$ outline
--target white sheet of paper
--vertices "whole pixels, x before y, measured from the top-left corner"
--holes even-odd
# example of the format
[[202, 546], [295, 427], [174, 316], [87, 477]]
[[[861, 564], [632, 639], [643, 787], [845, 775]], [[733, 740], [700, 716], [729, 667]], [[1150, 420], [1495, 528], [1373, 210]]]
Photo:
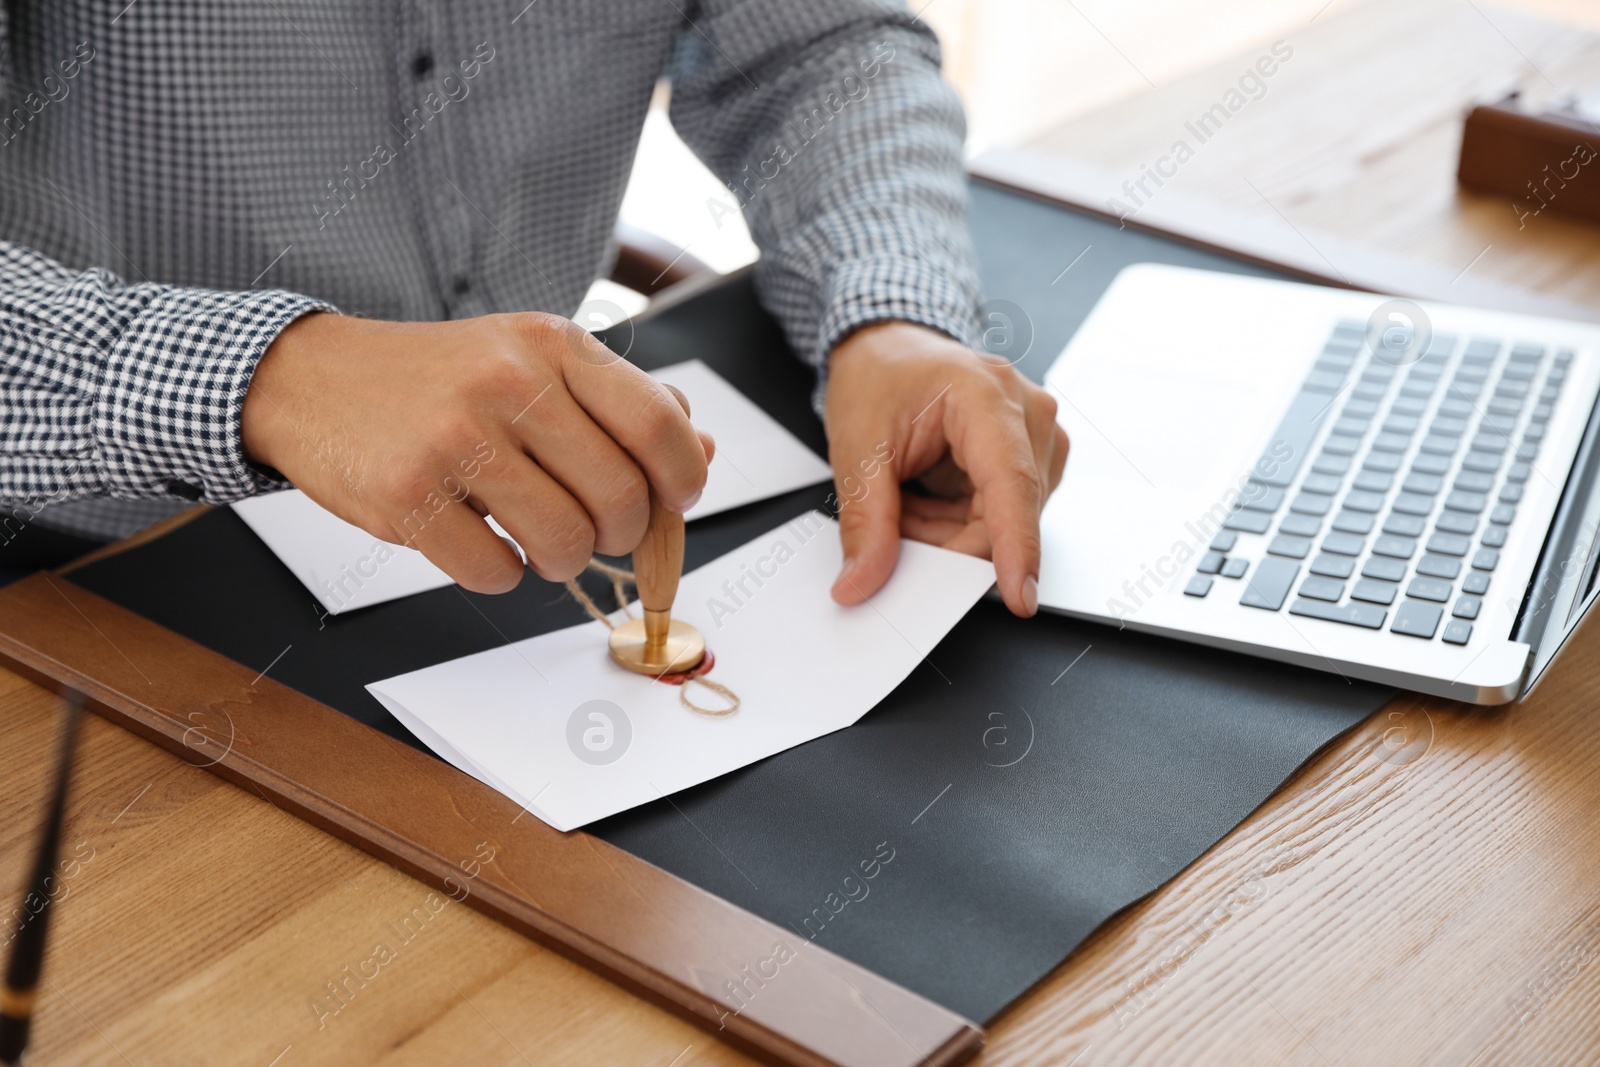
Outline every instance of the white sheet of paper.
[[[443, 758], [502, 792], [553, 827], [566, 831], [700, 783], [856, 722], [903, 681], [994, 582], [991, 563], [920, 543], [903, 542], [899, 564], [888, 585], [866, 604], [841, 608], [829, 596], [842, 556], [835, 522], [813, 511], [684, 576], [673, 615], [700, 628], [717, 660], [710, 676], [740, 696], [740, 709], [724, 719], [704, 716], [681, 706], [679, 688], [628, 672], [609, 661], [605, 625], [587, 623], [374, 683], [366, 687], [385, 707]], [[700, 706], [720, 706], [719, 696], [696, 684], [689, 695]]]
[[[448, 577], [414, 549], [391, 546], [330, 513], [296, 489], [243, 500], [231, 506], [331, 614], [365, 607], [451, 584]], [[695, 425], [715, 437], [718, 447], [701, 501], [685, 515], [690, 521], [828, 480], [830, 467], [783, 427], [700, 360], [691, 360], [652, 372], [657, 379], [680, 389], [690, 401]]]

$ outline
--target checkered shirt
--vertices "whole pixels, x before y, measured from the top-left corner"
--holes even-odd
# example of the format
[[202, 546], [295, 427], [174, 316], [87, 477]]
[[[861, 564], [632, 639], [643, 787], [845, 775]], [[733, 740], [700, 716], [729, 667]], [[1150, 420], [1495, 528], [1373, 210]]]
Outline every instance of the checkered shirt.
[[532, 308], [571, 315], [614, 254], [611, 233], [656, 80], [671, 80], [671, 118], [680, 135], [730, 188], [761, 249], [757, 286], [797, 352], [820, 369], [833, 345], [857, 326], [889, 319], [917, 321], [965, 340], [974, 336], [977, 283], [965, 222], [961, 107], [939, 76], [935, 38], [900, 2], [869, 0], [7, 0], [0, 10], [0, 497], [11, 516], [45, 514], [56, 504], [93, 497], [138, 501], [124, 517], [81, 504], [58, 510], [64, 526], [112, 537], [185, 500], [228, 502], [282, 484], [245, 460], [238, 415], [257, 360], [287, 323], [315, 308], [392, 320], [440, 320]]

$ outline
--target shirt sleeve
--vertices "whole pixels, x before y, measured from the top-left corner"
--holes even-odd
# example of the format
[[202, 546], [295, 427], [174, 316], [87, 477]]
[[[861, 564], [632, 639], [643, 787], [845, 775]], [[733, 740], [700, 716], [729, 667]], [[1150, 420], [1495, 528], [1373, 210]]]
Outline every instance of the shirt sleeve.
[[939, 75], [940, 50], [930, 29], [893, 0], [816, 0], [779, 4], [705, 0], [689, 9], [668, 73], [672, 83], [671, 119], [684, 140], [732, 191], [763, 254], [755, 273], [758, 290], [800, 356], [824, 371], [828, 354], [849, 332], [875, 321], [902, 320], [924, 324], [969, 344], [976, 333], [979, 284], [966, 221], [966, 188], [962, 160], [965, 121], [959, 100]]
[[315, 299], [280, 291], [225, 292], [152, 284], [127, 284], [99, 268], [78, 273], [17, 244], [0, 241], [0, 500], [42, 506], [90, 496], [183, 498], [221, 504], [286, 484], [274, 474], [247, 464], [240, 438], [240, 411], [256, 364], [283, 327], [310, 310], [334, 310]]

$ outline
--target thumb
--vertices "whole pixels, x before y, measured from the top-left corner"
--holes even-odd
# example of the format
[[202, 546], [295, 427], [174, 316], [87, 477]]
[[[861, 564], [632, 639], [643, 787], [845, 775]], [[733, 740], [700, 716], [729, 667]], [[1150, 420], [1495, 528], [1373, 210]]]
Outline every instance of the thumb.
[[[878, 465], [872, 477], [862, 477], [853, 458], [836, 466], [835, 482], [840, 502], [838, 517], [843, 555], [843, 565], [832, 589], [833, 600], [844, 605], [860, 604], [881, 589], [894, 570], [900, 548], [900, 488], [891, 463]], [[844, 449], [833, 449], [834, 457], [855, 455]]]

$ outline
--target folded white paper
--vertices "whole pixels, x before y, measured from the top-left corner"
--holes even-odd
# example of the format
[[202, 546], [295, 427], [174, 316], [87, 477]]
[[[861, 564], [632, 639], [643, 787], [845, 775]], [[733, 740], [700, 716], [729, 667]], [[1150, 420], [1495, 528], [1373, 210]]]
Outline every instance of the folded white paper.
[[[327, 511], [296, 489], [254, 497], [231, 506], [331, 614], [361, 608], [451, 584], [451, 580], [417, 550], [389, 545]], [[690, 521], [827, 480], [831, 475], [827, 464], [767, 414], [698, 359], [656, 370], [652, 376], [681, 390], [690, 401], [695, 425], [715, 437], [718, 445], [702, 499], [685, 516]]]
[[[375, 683], [366, 687], [394, 716], [446, 760], [490, 785], [557, 829], [568, 830], [687, 788], [854, 723], [903, 681], [994, 582], [991, 563], [923, 544], [902, 541], [900, 562], [888, 585], [863, 605], [841, 608], [829, 596], [842, 556], [835, 522], [814, 511], [684, 576], [673, 615], [700, 628], [716, 661], [709, 676], [737, 694], [741, 707], [729, 717], [711, 718], [682, 706], [679, 688], [628, 672], [609, 661], [606, 626], [594, 621]], [[689, 698], [703, 707], [723, 706], [717, 694], [692, 684]]]

